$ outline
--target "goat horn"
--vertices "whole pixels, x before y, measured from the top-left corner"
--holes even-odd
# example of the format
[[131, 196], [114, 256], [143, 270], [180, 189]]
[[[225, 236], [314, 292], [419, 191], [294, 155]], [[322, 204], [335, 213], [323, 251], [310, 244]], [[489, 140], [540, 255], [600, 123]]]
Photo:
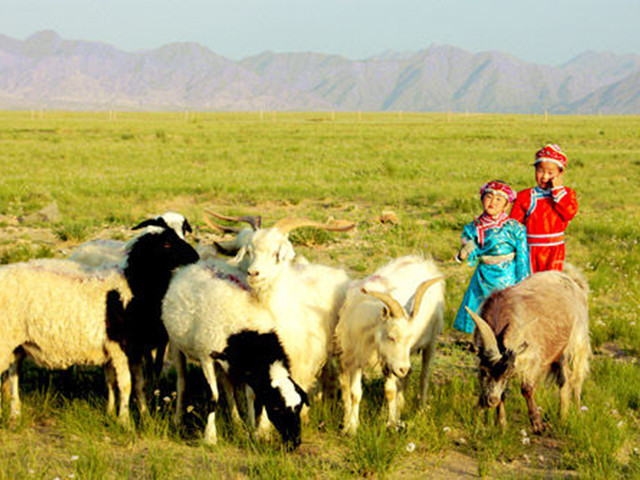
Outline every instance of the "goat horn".
[[304, 218], [292, 218], [290, 217], [279, 220], [273, 227], [285, 235], [295, 229], [305, 227], [314, 227], [330, 231], [335, 231], [342, 232], [351, 230], [355, 227], [355, 223], [342, 220], [335, 220], [326, 223], [322, 223]]
[[262, 220], [262, 216], [228, 216], [220, 214], [210, 209], [205, 209], [205, 212], [210, 215], [221, 220], [229, 221], [234, 222], [242, 222], [247, 223], [251, 226], [254, 231], [261, 228]]
[[365, 288], [361, 288], [361, 292], [370, 295], [378, 299], [384, 303], [389, 309], [393, 318], [399, 318], [406, 317], [406, 313], [403, 307], [399, 303], [399, 302], [390, 295], [386, 293], [377, 291], [370, 291]]
[[212, 221], [206, 217], [204, 217], [204, 220], [207, 225], [214, 230], [222, 234], [227, 233], [239, 233], [243, 228], [237, 227], [233, 227], [221, 225], [216, 223]]
[[488, 357], [490, 362], [494, 363], [498, 361], [501, 357], [495, 335], [489, 324], [478, 315], [466, 306], [465, 307], [467, 312], [476, 324], [484, 349]]
[[438, 282], [445, 279], [445, 276], [439, 276], [434, 278], [426, 280], [420, 284], [416, 290], [414, 297], [414, 304], [411, 319], [415, 317], [419, 311], [423, 298], [428, 289], [433, 285]]

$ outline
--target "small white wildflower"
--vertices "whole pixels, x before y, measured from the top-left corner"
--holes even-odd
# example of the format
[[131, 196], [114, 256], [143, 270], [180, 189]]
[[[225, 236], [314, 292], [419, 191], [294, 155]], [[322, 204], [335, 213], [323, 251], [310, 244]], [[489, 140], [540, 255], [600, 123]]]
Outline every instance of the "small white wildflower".
[[31, 474], [35, 474], [35, 470], [33, 469], [28, 469], [28, 473]]
[[61, 480], [61, 478], [57, 476], [56, 478], [55, 476], [53, 480]]
[[175, 391], [171, 392], [171, 396], [172, 398], [176, 398], [177, 394], [177, 393], [178, 392]]
[[543, 462], [545, 458], [544, 457], [543, 455], [539, 455], [538, 458], [539, 461], [542, 462]]
[[155, 390], [154, 390], [153, 394], [155, 395], [153, 396], [159, 397], [160, 395], [160, 391], [161, 390], [157, 389]]
[[155, 410], [158, 411], [160, 411], [160, 407], [158, 406], [156, 406]]
[[523, 459], [527, 462], [531, 461], [530, 460], [530, 458], [528, 454], [524, 454], [523, 457]]
[[633, 448], [633, 452], [635, 455], [639, 455], [640, 453], [640, 449], [637, 447], [635, 447]]
[[635, 326], [636, 324], [636, 322], [635, 321], [631, 321], [630, 324], [630, 326]]
[[71, 461], [75, 461], [79, 460], [79, 456], [77, 455], [72, 455], [70, 458]]
[[621, 420], [617, 423], [617, 428], [619, 429], [623, 427], [624, 426], [624, 422], [625, 421]]
[[526, 437], [522, 438], [522, 444], [525, 445], [530, 445], [530, 441], [531, 441], [529, 437]]
[[611, 412], [612, 415], [617, 416], [619, 413], [617, 409], [613, 409]]
[[169, 403], [171, 402], [171, 398], [169, 396], [165, 396], [164, 398], [163, 396], [163, 400], [165, 403]]
[[528, 435], [525, 429], [521, 429], [520, 432], [519, 432], [522, 437], [527, 437]]
[[187, 413], [191, 413], [194, 409], [195, 408], [191, 405], [189, 405], [188, 407], [187, 405], [186, 411]]
[[450, 432], [451, 430], [451, 428], [447, 426], [445, 426], [442, 431], [446, 433]]
[[606, 327], [606, 323], [601, 320], [599, 320], [595, 322], [596, 327], [597, 326]]
[[588, 411], [588, 407], [586, 406], [582, 406], [581, 409], [581, 411], [586, 411], [584, 412]]
[[465, 439], [462, 437], [459, 438], [455, 441], [460, 445], [466, 445], [467, 443], [466, 439]]
[[75, 474], [73, 473], [72, 473], [68, 475], [68, 478], [72, 478], [71, 479], [75, 478]]
[[416, 450], [416, 446], [413, 442], [409, 442], [406, 447], [406, 451], [409, 453], [411, 453]]

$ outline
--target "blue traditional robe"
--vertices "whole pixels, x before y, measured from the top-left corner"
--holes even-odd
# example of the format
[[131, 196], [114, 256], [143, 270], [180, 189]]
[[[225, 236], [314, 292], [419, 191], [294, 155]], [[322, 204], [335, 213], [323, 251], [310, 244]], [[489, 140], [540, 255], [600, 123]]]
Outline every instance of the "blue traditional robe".
[[[465, 226], [462, 235], [463, 243], [472, 242], [474, 247], [469, 254], [467, 261], [470, 266], [477, 266], [468, 287], [456, 316], [454, 328], [463, 332], [472, 333], [476, 325], [463, 307], [468, 306], [473, 312], [478, 312], [480, 305], [492, 292], [514, 285], [530, 275], [530, 265], [525, 226], [510, 218], [501, 227], [491, 228], [484, 231], [484, 242], [480, 245], [476, 223], [472, 222]], [[516, 255], [509, 260], [512, 254]]]

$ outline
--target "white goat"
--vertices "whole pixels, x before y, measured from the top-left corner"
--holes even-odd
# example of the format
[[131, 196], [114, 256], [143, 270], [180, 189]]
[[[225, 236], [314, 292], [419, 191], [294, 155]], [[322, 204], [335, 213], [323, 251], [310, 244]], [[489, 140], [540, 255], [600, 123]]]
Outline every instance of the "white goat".
[[[98, 239], [89, 241], [80, 245], [70, 254], [69, 259], [82, 265], [85, 269], [89, 270], [115, 267], [120, 268], [124, 268], [127, 254], [139, 237], [137, 236], [127, 242], [107, 239]], [[145, 228], [140, 236], [148, 233], [156, 232], [164, 227], [158, 226], [158, 221], [164, 222], [166, 228], [174, 230], [179, 237], [184, 240], [187, 232], [191, 232], [192, 228], [186, 218], [181, 214], [173, 212], [167, 212], [153, 219], [144, 221], [132, 228], [134, 230]]]
[[443, 328], [444, 288], [443, 278], [433, 262], [417, 256], [406, 256], [394, 260], [366, 279], [352, 282], [349, 287], [346, 299], [341, 309], [335, 335], [341, 368], [340, 381], [344, 406], [344, 433], [355, 434], [358, 427], [359, 408], [362, 395], [361, 379], [363, 367], [381, 364], [385, 378], [385, 395], [388, 402], [388, 425], [393, 426], [400, 424], [399, 416], [404, 402], [403, 391], [406, 387], [410, 366], [410, 353], [422, 350], [422, 367], [420, 381], [420, 402], [425, 403], [428, 387], [428, 377], [437, 337]]
[[107, 410], [113, 414], [115, 405], [115, 387], [119, 388], [119, 423], [129, 425], [129, 400], [131, 389], [131, 380], [127, 357], [121, 345], [123, 339], [124, 305], [132, 297], [125, 278], [115, 270], [105, 270], [95, 273], [86, 273], [74, 262], [67, 260], [39, 260], [0, 267], [0, 332], [0, 374], [9, 370], [9, 384], [11, 396], [10, 412], [12, 416], [19, 416], [21, 408], [18, 389], [18, 365], [24, 353], [30, 355], [39, 365], [52, 369], [62, 369], [74, 365], [106, 365], [108, 396]]
[[277, 332], [290, 359], [292, 376], [307, 392], [311, 391], [333, 347], [333, 336], [338, 317], [338, 311], [344, 300], [349, 278], [345, 270], [311, 263], [296, 263], [294, 249], [287, 235], [294, 229], [306, 226], [313, 226], [333, 231], [345, 231], [353, 228], [355, 224], [342, 222], [323, 224], [303, 219], [283, 219], [271, 228], [257, 230], [246, 248], [247, 270], [247, 282], [259, 301], [273, 312], [277, 323]]

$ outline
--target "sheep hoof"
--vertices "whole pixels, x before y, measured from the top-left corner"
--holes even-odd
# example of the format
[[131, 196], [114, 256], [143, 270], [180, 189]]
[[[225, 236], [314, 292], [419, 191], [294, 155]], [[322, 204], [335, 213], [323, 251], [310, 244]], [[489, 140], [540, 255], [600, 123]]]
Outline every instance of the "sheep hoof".
[[395, 430], [397, 432], [402, 432], [406, 431], [407, 427], [407, 426], [406, 422], [400, 420], [395, 422], [390, 422], [387, 424], [387, 428]]

